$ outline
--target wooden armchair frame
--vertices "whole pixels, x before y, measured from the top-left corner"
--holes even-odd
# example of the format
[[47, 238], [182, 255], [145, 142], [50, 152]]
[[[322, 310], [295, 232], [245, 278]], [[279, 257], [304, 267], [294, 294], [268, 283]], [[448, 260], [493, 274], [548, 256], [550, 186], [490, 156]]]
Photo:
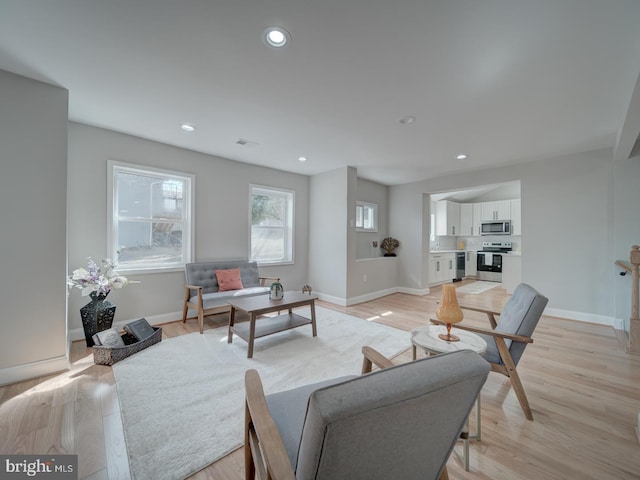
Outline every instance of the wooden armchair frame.
[[[254, 370], [248, 370], [245, 375], [246, 400], [245, 405], [245, 439], [244, 448], [245, 480], [295, 480], [295, 473], [292, 467], [279, 431], [269, 412], [262, 385], [258, 372]], [[381, 369], [395, 366], [390, 360], [371, 347], [366, 346], [362, 348], [363, 358], [362, 374], [371, 373], [373, 365]], [[439, 480], [448, 480], [449, 476], [445, 465]]]
[[[509, 378], [525, 416], [528, 420], [533, 421], [533, 415], [525, 392], [514, 362], [509, 349], [504, 340], [510, 340], [514, 342], [527, 343], [533, 343], [533, 339], [525, 336], [494, 331], [497, 326], [496, 316], [498, 316], [502, 313], [486, 309], [459, 305], [463, 309], [485, 313], [491, 325], [491, 329], [476, 327], [460, 324], [455, 324], [455, 328], [468, 331], [479, 334], [489, 335], [495, 339], [496, 345], [502, 361], [503, 365], [490, 362], [492, 371], [500, 373]], [[445, 323], [435, 319], [431, 319], [431, 323], [441, 325], [445, 325]]]

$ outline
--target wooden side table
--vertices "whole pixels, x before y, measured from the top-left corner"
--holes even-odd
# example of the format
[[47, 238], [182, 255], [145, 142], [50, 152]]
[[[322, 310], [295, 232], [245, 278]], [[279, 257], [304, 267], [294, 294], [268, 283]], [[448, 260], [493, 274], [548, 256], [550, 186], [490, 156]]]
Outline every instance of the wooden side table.
[[[429, 325], [415, 330], [411, 332], [412, 352], [412, 357], [414, 361], [417, 356], [417, 348], [419, 347], [423, 349], [427, 355], [435, 355], [444, 353], [448, 353], [459, 350], [471, 350], [481, 355], [485, 353], [487, 348], [486, 340], [474, 333], [453, 328], [450, 332], [461, 339], [455, 342], [449, 342], [439, 338], [439, 334], [447, 333], [445, 325]], [[481, 395], [479, 392], [475, 403], [476, 431], [473, 435], [469, 433], [469, 426], [468, 417], [462, 432], [463, 444], [463, 461], [465, 470], [469, 471], [469, 439], [481, 441]]]

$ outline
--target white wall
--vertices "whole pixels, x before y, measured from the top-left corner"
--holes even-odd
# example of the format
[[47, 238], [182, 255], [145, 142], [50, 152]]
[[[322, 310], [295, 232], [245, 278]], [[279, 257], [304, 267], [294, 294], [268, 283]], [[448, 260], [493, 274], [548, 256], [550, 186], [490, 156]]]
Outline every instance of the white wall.
[[[309, 282], [315, 292], [319, 293], [324, 298], [338, 302], [347, 296], [348, 237], [347, 239], [349, 220], [348, 210], [349, 200], [349, 168], [346, 167], [310, 177], [310, 203], [309, 216], [311, 220], [309, 228]], [[355, 210], [350, 217], [355, 215]], [[353, 205], [355, 209], [355, 200]]]
[[[237, 162], [178, 148], [107, 130], [74, 123], [69, 123], [69, 271], [85, 265], [88, 255], [97, 260], [107, 255], [106, 232], [107, 194], [106, 190], [107, 160], [111, 159], [143, 165], [191, 173], [196, 175], [195, 227], [195, 260], [247, 258], [249, 249], [249, 184], [257, 184], [296, 191], [294, 264], [259, 268], [263, 275], [279, 276], [286, 289], [298, 290], [307, 282], [309, 183], [309, 177]], [[184, 273], [180, 271], [129, 276], [142, 282], [111, 293], [108, 299], [117, 306], [115, 324], [121, 323], [144, 316], [151, 321], [169, 321], [181, 318], [184, 278]], [[87, 303], [87, 297], [82, 297], [79, 290], [74, 290], [69, 297], [69, 327], [81, 335], [80, 307]]]
[[0, 70], [0, 195], [2, 230], [0, 237], [0, 251], [3, 274], [0, 278], [0, 330], [0, 384], [5, 384], [67, 368], [66, 291], [65, 277], [66, 269], [67, 117], [68, 91]]
[[[632, 245], [640, 245], [640, 155], [635, 155], [630, 159], [614, 163], [613, 190], [613, 228], [614, 258], [628, 263], [630, 250]], [[629, 332], [629, 320], [631, 313], [631, 275], [619, 276], [620, 269], [616, 267], [613, 281], [614, 289], [614, 298], [615, 316], [624, 326], [625, 331]]]
[[[405, 239], [402, 258], [408, 257], [412, 260], [399, 264], [398, 281], [402, 288], [418, 289], [426, 285], [424, 250], [414, 223], [419, 220], [418, 210], [423, 204], [422, 194], [458, 190], [475, 186], [521, 180], [523, 230], [522, 235], [522, 279], [549, 297], [548, 313], [576, 319], [613, 324], [612, 280], [614, 273], [612, 243], [612, 154], [608, 151], [596, 151], [571, 156], [443, 177], [390, 188], [390, 229], [402, 241], [404, 235], [410, 235], [411, 241]], [[638, 218], [630, 206], [617, 205], [617, 214], [627, 218]]]
[[[380, 247], [381, 240], [387, 236], [388, 226], [388, 187], [365, 179], [357, 178], [357, 186], [356, 201], [378, 204], [378, 232], [356, 232], [356, 259], [362, 259], [376, 257], [380, 257], [383, 253]], [[372, 247], [372, 241], [378, 241], [378, 247]]]

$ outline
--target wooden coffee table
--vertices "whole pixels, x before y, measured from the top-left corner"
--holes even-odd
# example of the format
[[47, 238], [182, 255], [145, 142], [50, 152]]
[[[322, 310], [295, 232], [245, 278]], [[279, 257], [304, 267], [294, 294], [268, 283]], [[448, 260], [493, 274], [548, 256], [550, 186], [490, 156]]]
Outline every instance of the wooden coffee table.
[[[232, 343], [233, 333], [248, 342], [248, 349], [247, 358], [253, 358], [253, 348], [255, 339], [305, 325], [311, 324], [313, 336], [317, 336], [315, 309], [315, 300], [319, 297], [314, 294], [305, 294], [297, 292], [285, 292], [282, 300], [271, 300], [268, 295], [261, 295], [228, 300], [227, 303], [232, 307], [229, 314], [228, 343]], [[249, 314], [250, 318], [249, 322], [235, 324], [235, 315], [237, 309]], [[294, 313], [292, 309], [309, 305], [311, 313], [310, 319]], [[260, 322], [256, 322], [258, 316], [279, 311], [287, 310], [287, 313], [271, 317], [260, 318]]]

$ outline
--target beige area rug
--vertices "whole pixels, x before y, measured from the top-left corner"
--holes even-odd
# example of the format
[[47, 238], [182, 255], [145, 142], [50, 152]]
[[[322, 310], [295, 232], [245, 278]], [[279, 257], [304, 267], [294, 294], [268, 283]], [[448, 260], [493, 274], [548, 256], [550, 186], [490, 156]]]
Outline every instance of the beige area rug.
[[[316, 307], [318, 336], [312, 337], [309, 325], [256, 340], [253, 359], [246, 359], [247, 343], [236, 337], [231, 345], [227, 344], [227, 329], [221, 328], [167, 339], [113, 366], [132, 479], [179, 479], [187, 477], [241, 446], [243, 442], [244, 406], [244, 372], [251, 367], [259, 371], [267, 394], [343, 375], [360, 373], [362, 360], [361, 347], [368, 344], [391, 358], [410, 347], [410, 333], [329, 310]], [[295, 312], [308, 316], [308, 307]]]
[[467, 284], [456, 289], [456, 292], [460, 293], [471, 294], [479, 294], [487, 291], [494, 288], [503, 285], [497, 282], [481, 281], [475, 281], [475, 282]]

